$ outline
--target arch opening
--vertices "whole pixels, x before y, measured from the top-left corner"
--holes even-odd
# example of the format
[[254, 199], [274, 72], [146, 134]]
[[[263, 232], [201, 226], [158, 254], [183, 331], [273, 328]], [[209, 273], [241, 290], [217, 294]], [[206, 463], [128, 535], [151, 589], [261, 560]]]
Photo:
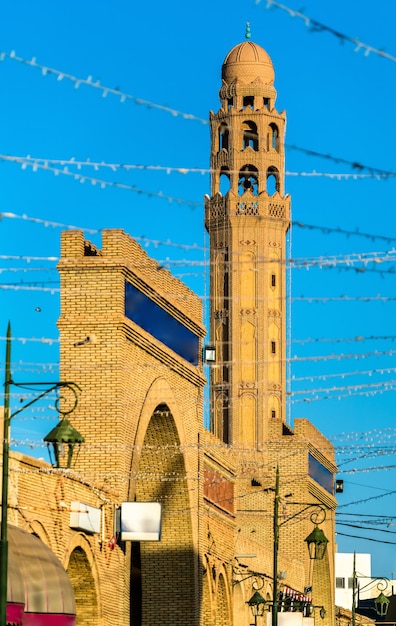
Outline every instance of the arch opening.
[[244, 121], [241, 126], [243, 134], [242, 150], [244, 150], [249, 147], [253, 149], [254, 151], [258, 151], [259, 147], [259, 142], [258, 137], [257, 126], [254, 122], [250, 121]]
[[227, 125], [228, 124], [222, 123], [219, 128], [219, 151], [223, 150], [228, 151], [229, 147], [229, 130]]
[[221, 193], [223, 197], [229, 192], [231, 186], [230, 177], [230, 173], [227, 167], [222, 167], [220, 173], [220, 193]]
[[266, 189], [267, 193], [271, 196], [275, 193], [280, 191], [280, 183], [279, 172], [276, 167], [270, 166], [267, 171], [266, 184]]
[[[158, 404], [151, 416], [145, 435], [138, 466], [135, 496], [137, 501], [162, 502], [162, 523], [161, 540], [157, 542], [142, 542], [132, 545], [131, 562], [131, 623], [135, 626], [153, 622], [153, 611], [161, 607], [163, 623], [179, 623], [180, 613], [185, 615], [186, 623], [195, 623], [196, 614], [200, 607], [192, 603], [186, 606], [184, 589], [187, 585], [198, 604], [201, 594], [198, 589], [196, 576], [197, 558], [194, 549], [189, 494], [185, 464], [175, 420], [167, 404]], [[182, 571], [185, 585], [175, 585], [175, 579]], [[159, 576], [159, 572], [167, 572], [167, 575]], [[156, 597], [155, 608], [151, 599]]]
[[251, 165], [246, 165], [239, 171], [238, 190], [238, 195], [242, 195], [249, 190], [254, 195], [258, 195], [258, 170], [255, 166]]
[[76, 605], [76, 626], [84, 626], [87, 624], [94, 626], [99, 623], [98, 618], [98, 602], [95, 582], [87, 556], [84, 550], [80, 547], [76, 547], [70, 555], [67, 571], [74, 593]]

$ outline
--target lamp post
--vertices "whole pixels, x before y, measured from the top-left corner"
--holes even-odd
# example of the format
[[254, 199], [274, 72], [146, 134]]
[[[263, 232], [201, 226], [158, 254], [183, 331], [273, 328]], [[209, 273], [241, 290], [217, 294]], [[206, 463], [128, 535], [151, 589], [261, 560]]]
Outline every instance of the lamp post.
[[[359, 592], [366, 589], [372, 584], [377, 583], [377, 588], [380, 592], [378, 597], [374, 599], [374, 607], [377, 615], [382, 616], [386, 615], [389, 607], [390, 601], [388, 597], [382, 592], [387, 589], [389, 580], [385, 577], [380, 577], [372, 578], [367, 584], [362, 587], [357, 586], [357, 582], [356, 567], [356, 554], [354, 551], [353, 564], [352, 596], [352, 621], [351, 619], [352, 626], [356, 626], [356, 610], [359, 606]], [[359, 578], [365, 578], [364, 576]], [[357, 602], [355, 601], [357, 596]]]
[[[279, 539], [279, 533], [281, 526], [293, 519], [298, 515], [307, 510], [314, 507], [318, 508], [322, 511], [323, 517], [319, 523], [323, 522], [326, 516], [325, 510], [318, 504], [308, 504], [301, 510], [282, 522], [279, 522], [279, 504], [280, 500], [279, 487], [279, 468], [277, 465], [276, 472], [275, 492], [274, 501], [273, 528], [273, 590], [272, 613], [272, 626], [277, 626], [278, 622], [278, 610], [279, 606], [278, 597], [278, 561]], [[318, 527], [318, 523], [316, 519], [316, 525], [314, 529], [305, 540], [307, 544], [309, 553], [311, 559], [316, 560], [323, 559], [326, 552], [328, 541], [322, 530]], [[311, 521], [313, 521], [313, 515], [311, 515]]]
[[[70, 410], [66, 411], [61, 410], [60, 405], [61, 396], [55, 401], [55, 408], [61, 416], [61, 424], [50, 432], [46, 440], [59, 450], [60, 445], [66, 446], [68, 451], [66, 456], [68, 463], [66, 467], [70, 467], [72, 453], [75, 443], [82, 443], [85, 439], [64, 418], [76, 408], [80, 389], [76, 383], [70, 382], [39, 382], [16, 383], [11, 376], [11, 327], [9, 322], [7, 330], [6, 347], [4, 393], [3, 439], [2, 467], [1, 518], [0, 551], [0, 626], [6, 626], [7, 602], [8, 549], [7, 521], [8, 513], [9, 456], [10, 448], [9, 440], [11, 419], [53, 391], [61, 389], [70, 389], [74, 397], [74, 402]], [[10, 412], [10, 386], [22, 387], [43, 386], [47, 387], [38, 396], [13, 413]], [[57, 430], [66, 421], [70, 427], [68, 434], [69, 440], [65, 437], [65, 429], [60, 428], [60, 437], [56, 438]], [[56, 462], [56, 467], [60, 467], [59, 458], [55, 452]]]

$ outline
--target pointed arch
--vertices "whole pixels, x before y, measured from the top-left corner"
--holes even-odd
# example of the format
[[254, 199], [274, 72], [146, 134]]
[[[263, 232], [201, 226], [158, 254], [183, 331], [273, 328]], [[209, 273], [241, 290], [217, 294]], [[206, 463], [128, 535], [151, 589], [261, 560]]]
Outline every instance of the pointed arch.
[[92, 569], [92, 559], [90, 559], [88, 554], [81, 545], [76, 545], [69, 557], [69, 561], [67, 567], [67, 573], [73, 588], [76, 606], [76, 626], [84, 626], [88, 624], [95, 626], [100, 623], [100, 613], [98, 601], [98, 596], [95, 582], [95, 578]]
[[[137, 446], [141, 453], [136, 455], [132, 474], [136, 476], [130, 487], [130, 498], [139, 501], [154, 501], [162, 503], [162, 525], [161, 542], [143, 542], [131, 545], [131, 615], [133, 623], [137, 625], [151, 622], [153, 608], [150, 599], [155, 595], [157, 605], [162, 607], [164, 623], [178, 623], [178, 617], [183, 611], [188, 622], [193, 624], [194, 616], [199, 612], [200, 591], [197, 587], [197, 574], [198, 562], [194, 538], [195, 529], [192, 522], [189, 484], [187, 478], [193, 470], [187, 470], [188, 462], [182, 450], [182, 443], [186, 442], [182, 418], [172, 389], [165, 379], [159, 378], [152, 385], [147, 395], [140, 417], [136, 439]], [[172, 571], [179, 574], [182, 570], [185, 583], [193, 593], [196, 603], [190, 604], [186, 609], [184, 587], [175, 585]], [[168, 572], [168, 576], [158, 576], [159, 571]], [[179, 532], [174, 532], [176, 523]]]
[[218, 579], [216, 598], [216, 617], [215, 626], [231, 626], [229, 603], [229, 600], [227, 592], [227, 588], [224, 576], [221, 572]]

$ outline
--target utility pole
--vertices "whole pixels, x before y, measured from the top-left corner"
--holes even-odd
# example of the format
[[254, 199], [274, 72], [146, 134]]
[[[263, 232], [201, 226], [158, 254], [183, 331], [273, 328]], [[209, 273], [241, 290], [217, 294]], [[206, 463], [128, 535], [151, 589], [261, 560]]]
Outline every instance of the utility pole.
[[352, 609], [351, 626], [356, 626], [356, 552], [354, 552], [353, 557], [353, 571], [352, 592]]
[[279, 468], [277, 465], [276, 472], [275, 492], [274, 503], [273, 526], [273, 595], [272, 618], [272, 626], [277, 626], [278, 618], [278, 587], [277, 583], [278, 579], [278, 559], [279, 537]]
[[5, 379], [4, 386], [3, 444], [2, 465], [2, 491], [1, 514], [0, 562], [0, 626], [6, 626], [7, 596], [8, 556], [7, 516], [8, 508], [8, 487], [9, 465], [9, 439], [10, 417], [10, 371], [11, 349], [11, 326], [8, 322], [6, 345]]

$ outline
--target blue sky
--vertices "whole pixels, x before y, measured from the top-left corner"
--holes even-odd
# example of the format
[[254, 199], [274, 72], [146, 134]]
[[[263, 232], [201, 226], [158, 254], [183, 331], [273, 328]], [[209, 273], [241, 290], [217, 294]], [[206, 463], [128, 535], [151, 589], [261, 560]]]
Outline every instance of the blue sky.
[[[149, 254], [162, 262], [201, 296], [208, 311], [208, 240], [203, 227], [203, 195], [209, 192], [209, 142], [208, 111], [219, 109], [220, 67], [229, 49], [244, 39], [246, 20], [251, 22], [252, 39], [268, 51], [275, 66], [278, 111], [287, 110], [286, 190], [291, 194], [293, 225], [290, 236], [291, 286], [289, 418], [307, 417], [334, 442], [345, 490], [339, 498], [339, 521], [339, 533], [378, 539], [381, 543], [338, 535], [339, 550], [372, 552], [374, 574], [388, 575], [396, 569], [396, 536], [392, 518], [379, 526], [380, 516], [394, 515], [396, 494], [387, 495], [394, 485], [395, 325], [396, 218], [394, 209], [395, 177], [372, 177], [374, 173], [395, 171], [394, 148], [396, 133], [393, 117], [396, 98], [395, 61], [370, 51], [370, 47], [396, 55], [394, 39], [396, 4], [391, 0], [374, 3], [357, 0], [305, 1], [303, 13], [327, 28], [307, 26], [301, 17], [263, 1], [178, 3], [85, 0], [66, 3], [15, 1], [3, 7], [1, 23], [0, 106], [1, 289], [0, 328], [2, 354], [7, 323], [11, 319], [13, 336], [13, 373], [15, 380], [57, 380], [59, 295], [56, 269], [61, 227], [79, 226], [100, 247], [100, 229], [118, 227], [140, 239]], [[46, 455], [39, 441], [52, 425], [51, 412], [46, 405], [16, 418], [11, 430], [15, 445], [36, 455]], [[70, 160], [110, 164], [114, 167], [72, 166]], [[302, 6], [295, 0], [285, 0], [286, 6], [299, 12]], [[41, 160], [35, 168], [25, 162], [28, 155]], [[363, 45], [359, 50], [347, 38], [357, 38]], [[103, 97], [102, 85], [116, 91]], [[3, 157], [22, 157], [22, 162], [9, 161]], [[339, 179], [336, 174], [359, 175]], [[330, 157], [312, 156], [309, 151]]]

